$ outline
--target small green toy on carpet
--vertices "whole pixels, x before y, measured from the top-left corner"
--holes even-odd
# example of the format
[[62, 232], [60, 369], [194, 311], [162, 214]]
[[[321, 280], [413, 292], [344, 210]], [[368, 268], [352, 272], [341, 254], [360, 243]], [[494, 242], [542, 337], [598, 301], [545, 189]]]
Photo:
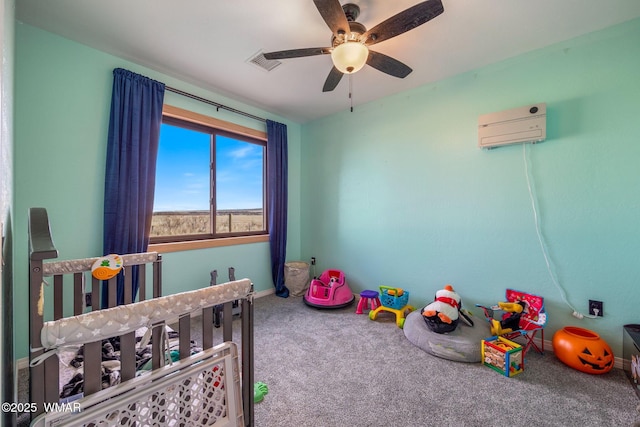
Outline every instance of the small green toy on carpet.
[[258, 403], [262, 401], [263, 401], [265, 395], [268, 394], [268, 388], [266, 384], [262, 382], [256, 382], [254, 385], [254, 403]]

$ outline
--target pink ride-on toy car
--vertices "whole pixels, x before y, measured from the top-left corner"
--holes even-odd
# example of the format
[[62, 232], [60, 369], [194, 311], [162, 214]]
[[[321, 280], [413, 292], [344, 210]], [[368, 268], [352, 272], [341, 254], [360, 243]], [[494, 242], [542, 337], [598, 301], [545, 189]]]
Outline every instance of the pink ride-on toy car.
[[341, 308], [349, 306], [354, 302], [355, 298], [351, 290], [348, 286], [343, 272], [339, 270], [326, 270], [316, 279], [312, 280], [308, 289], [303, 298], [305, 303], [310, 306], [318, 308]]

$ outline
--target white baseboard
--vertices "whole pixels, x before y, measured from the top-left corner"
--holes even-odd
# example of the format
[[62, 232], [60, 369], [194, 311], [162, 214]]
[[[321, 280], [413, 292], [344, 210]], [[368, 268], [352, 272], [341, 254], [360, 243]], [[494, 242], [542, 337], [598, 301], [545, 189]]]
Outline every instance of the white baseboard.
[[[275, 293], [275, 289], [271, 288], [266, 290], [260, 291], [254, 293], [254, 298], [259, 298], [267, 296]], [[27, 357], [16, 360], [16, 364], [17, 370], [28, 368], [29, 363]], [[614, 368], [623, 369], [624, 363], [624, 359], [621, 357], [615, 357], [614, 362]], [[551, 340], [544, 340], [544, 349], [553, 352], [553, 346]], [[534, 341], [539, 347], [541, 344], [541, 339], [534, 339]]]
[[260, 298], [265, 296], [270, 295], [275, 293], [275, 288], [271, 288], [263, 291], [259, 291], [254, 293], [254, 297], [256, 298]]
[[19, 370], [24, 369], [29, 367], [29, 362], [28, 357], [24, 357], [16, 360], [16, 370]]

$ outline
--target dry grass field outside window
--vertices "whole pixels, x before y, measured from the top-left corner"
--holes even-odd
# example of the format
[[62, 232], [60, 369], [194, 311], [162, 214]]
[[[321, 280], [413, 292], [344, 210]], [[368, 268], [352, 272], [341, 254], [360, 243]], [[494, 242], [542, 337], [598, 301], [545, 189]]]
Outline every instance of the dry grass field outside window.
[[[210, 219], [208, 211], [203, 211], [181, 212], [178, 211], [174, 212], [164, 212], [154, 213], [152, 221], [151, 233], [151, 237], [178, 236], [182, 235], [205, 234], [210, 233]], [[219, 211], [216, 220], [216, 233], [232, 233], [254, 231], [265, 231], [263, 212], [260, 208], [254, 210], [237, 210]]]

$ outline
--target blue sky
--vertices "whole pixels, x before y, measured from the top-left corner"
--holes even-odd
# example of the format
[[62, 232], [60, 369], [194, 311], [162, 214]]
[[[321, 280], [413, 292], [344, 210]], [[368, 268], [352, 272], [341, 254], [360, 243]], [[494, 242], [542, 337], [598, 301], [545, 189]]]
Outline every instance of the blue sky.
[[[209, 168], [210, 158], [210, 135], [201, 132], [162, 124], [160, 143], [158, 154], [156, 177], [156, 191], [154, 199], [154, 212], [182, 210], [209, 210], [210, 174]], [[216, 164], [217, 206], [219, 210], [232, 209], [249, 209], [262, 207], [263, 147], [258, 145], [218, 135], [216, 145]]]

